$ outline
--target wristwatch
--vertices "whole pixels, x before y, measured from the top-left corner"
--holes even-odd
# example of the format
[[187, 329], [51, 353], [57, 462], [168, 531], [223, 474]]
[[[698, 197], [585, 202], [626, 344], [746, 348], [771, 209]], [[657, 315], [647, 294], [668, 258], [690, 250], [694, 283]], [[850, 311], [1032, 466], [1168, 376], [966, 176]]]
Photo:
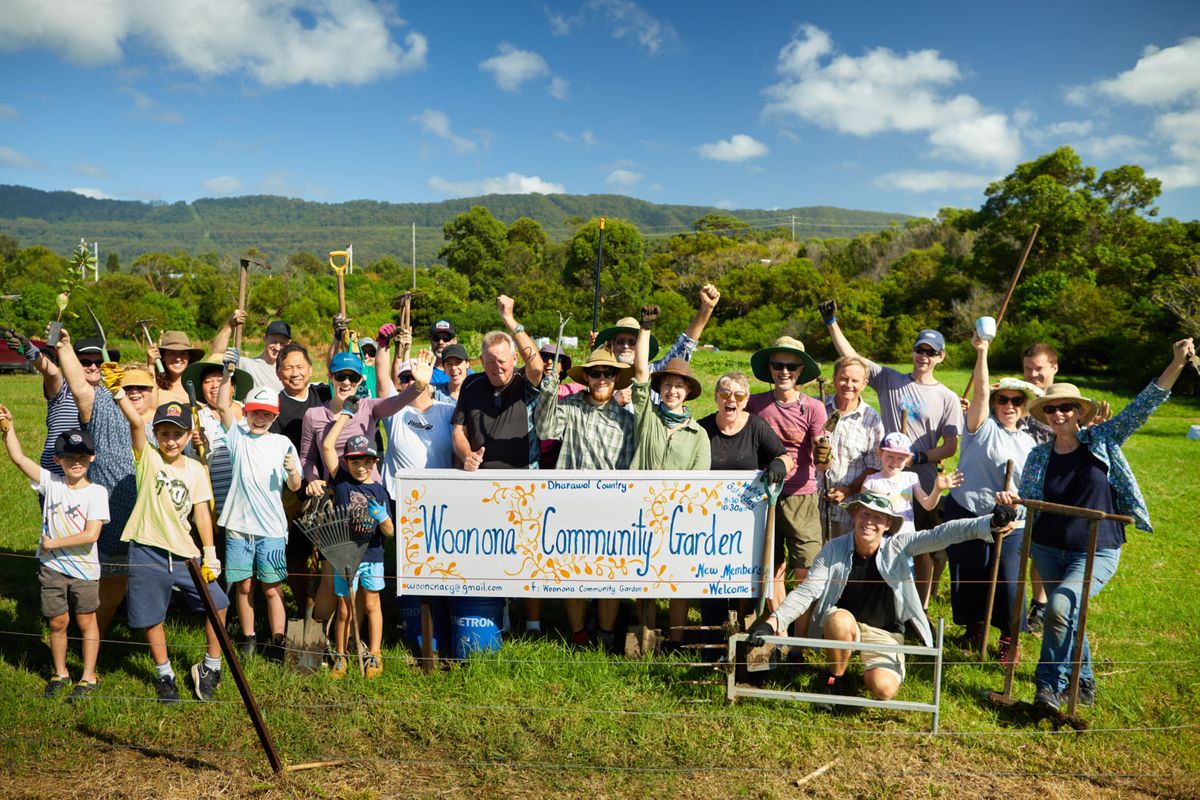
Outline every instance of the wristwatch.
[[522, 324], [518, 323], [512, 331], [513, 335], [521, 333], [525, 331], [525, 328]]

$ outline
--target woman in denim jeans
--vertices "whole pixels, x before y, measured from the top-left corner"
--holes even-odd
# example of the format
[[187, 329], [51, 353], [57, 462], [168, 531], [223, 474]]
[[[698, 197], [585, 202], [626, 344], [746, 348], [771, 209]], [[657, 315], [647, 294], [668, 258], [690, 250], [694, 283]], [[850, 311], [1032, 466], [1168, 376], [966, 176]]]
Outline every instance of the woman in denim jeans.
[[[1022, 497], [1132, 516], [1139, 531], [1152, 532], [1144, 499], [1120, 447], [1165, 399], [1188, 360], [1196, 355], [1191, 337], [1174, 343], [1172, 360], [1163, 373], [1134, 399], [1122, 412], [1106, 422], [1082, 429], [1080, 423], [1093, 418], [1097, 404], [1084, 396], [1071, 384], [1056, 383], [1030, 404], [1030, 413], [1053, 430], [1055, 438], [1031, 450], [1018, 491]], [[1090, 525], [1088, 520], [1043, 512], [1035, 515], [1032, 526], [1032, 557], [1049, 594], [1040, 659], [1035, 674], [1037, 704], [1058, 709], [1069, 680]], [[1101, 521], [1089, 597], [1096, 595], [1115, 573], [1125, 539], [1124, 528], [1114, 520]], [[1084, 706], [1094, 703], [1095, 683], [1086, 636], [1083, 645], [1079, 700]], [[1018, 496], [1004, 491], [996, 496], [999, 503], [1011, 503]]]

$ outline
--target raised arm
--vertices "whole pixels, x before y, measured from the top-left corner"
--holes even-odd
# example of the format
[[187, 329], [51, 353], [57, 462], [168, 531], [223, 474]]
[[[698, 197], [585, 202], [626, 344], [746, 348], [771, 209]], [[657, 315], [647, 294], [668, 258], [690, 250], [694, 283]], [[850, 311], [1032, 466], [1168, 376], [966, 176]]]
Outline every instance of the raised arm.
[[704, 329], [709, 321], [720, 298], [720, 291], [713, 284], [705, 284], [701, 289], [699, 295], [699, 305], [693, 318], [683, 333], [693, 340], [699, 341]]
[[1151, 414], [1167, 397], [1183, 369], [1195, 355], [1195, 348], [1193, 338], [1189, 337], [1174, 343], [1172, 347], [1172, 359], [1158, 378], [1144, 389], [1118, 415], [1090, 429], [1096, 431], [1103, 429], [1118, 444], [1123, 443], [1144, 424]]
[[514, 300], [506, 295], [500, 295], [497, 299], [497, 308], [503, 322], [516, 343], [518, 351], [525, 366], [525, 375], [530, 384], [536, 386], [541, 381], [543, 373], [543, 362], [538, 349], [530, 336], [517, 321], [513, 313], [514, 305]]
[[988, 364], [987, 359], [989, 347], [989, 342], [980, 338], [977, 333], [972, 336], [972, 345], [976, 351], [976, 361], [972, 379], [972, 389], [974, 400], [969, 406], [966, 416], [966, 426], [968, 433], [975, 434], [986, 420], [990, 410], [990, 384]]
[[385, 399], [394, 393], [394, 384], [393, 367], [398, 365], [404, 359], [398, 358], [393, 365], [390, 347], [391, 339], [396, 333], [396, 326], [390, 322], [379, 328], [376, 338], [377, 352], [375, 365], [376, 387], [376, 397]]
[[81, 423], [88, 424], [91, 420], [95, 397], [94, 389], [86, 380], [83, 369], [74, 351], [68, 331], [64, 328], [56, 348], [59, 363], [62, 374], [75, 400]]
[[640, 320], [640, 328], [635, 349], [634, 376], [635, 380], [642, 382], [649, 380], [650, 373], [649, 360], [649, 351], [651, 330], [660, 315], [660, 308], [655, 305], [642, 306]]
[[[428, 390], [435, 358], [430, 350], [421, 350], [414, 360], [413, 373], [414, 381], [401, 392], [374, 403], [371, 412], [372, 418], [377, 420], [392, 416], [411, 403], [424, 392]], [[379, 373], [377, 365], [377, 377]]]
[[24, 454], [19, 442], [11, 412], [5, 407], [0, 404], [0, 428], [3, 432], [5, 446], [9, 456], [13, 462], [30, 481], [40, 482], [41, 476], [41, 466], [29, 458]]
[[240, 360], [240, 351], [236, 348], [229, 348], [225, 353], [223, 360], [225, 367], [222, 374], [222, 381], [219, 388], [216, 403], [223, 428], [228, 431], [236, 424], [237, 420], [232, 407], [233, 386], [232, 381], [233, 372]]
[[8, 345], [13, 351], [21, 354], [43, 377], [43, 395], [48, 400], [54, 398], [62, 388], [63, 378], [59, 369], [47, 356], [24, 335], [13, 330], [4, 328], [4, 337]]
[[1155, 382], [1158, 387], [1165, 391], [1170, 391], [1183, 369], [1189, 362], [1198, 365], [1194, 341], [1191, 336], [1173, 343], [1172, 359], [1159, 377]]
[[216, 353], [226, 351], [234, 329], [239, 324], [244, 325], [246, 317], [245, 311], [235, 309], [222, 327], [216, 333], [210, 343], [210, 352]]
[[[135, 459], [140, 458], [141, 454], [147, 445], [147, 439], [144, 422], [140, 414], [126, 395], [123, 389], [118, 388], [113, 394], [113, 398], [124, 415], [130, 426], [132, 449]], [[199, 424], [194, 419], [193, 424]]]
[[327, 473], [332, 480], [339, 472], [339, 460], [337, 452], [337, 441], [349, 420], [353, 418], [355, 412], [344, 405], [342, 410], [338, 413], [323, 440], [321, 450], [323, 462]]
[[841, 330], [837, 320], [837, 306], [836, 301], [831, 299], [819, 303], [818, 308], [826, 325], [832, 341], [840, 357], [859, 356]]

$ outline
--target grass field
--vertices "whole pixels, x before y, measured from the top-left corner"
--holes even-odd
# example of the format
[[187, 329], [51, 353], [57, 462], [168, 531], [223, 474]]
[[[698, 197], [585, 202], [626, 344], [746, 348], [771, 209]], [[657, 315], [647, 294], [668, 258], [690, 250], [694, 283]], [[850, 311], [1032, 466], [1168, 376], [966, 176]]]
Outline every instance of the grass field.
[[[725, 703], [723, 687], [682, 682], [716, 675], [673, 656], [634, 662], [568, 649], [556, 638], [507, 641], [498, 654], [426, 676], [411, 665], [388, 617], [385, 639], [386, 672], [379, 681], [302, 677], [258, 658], [247, 665], [249, 679], [285, 762], [344, 758], [349, 764], [273, 777], [228, 673], [213, 703], [164, 708], [154, 701], [151, 660], [139, 636], [118, 621], [101, 650], [99, 695], [77, 708], [40, 699], [49, 666], [32, 556], [40, 522], [35, 495], [6, 460], [0, 468], [5, 523], [0, 534], [0, 797], [382, 797], [590, 795], [596, 797], [1187, 797], [1200, 795], [1198, 655], [1200, 650], [1194, 540], [1200, 443], [1183, 437], [1189, 425], [1200, 422], [1200, 404], [1176, 398], [1164, 406], [1126, 447], [1157, 527], [1153, 535], [1130, 530], [1119, 573], [1091, 605], [1088, 621], [1099, 684], [1098, 706], [1084, 713], [1093, 728], [1083, 734], [1052, 730], [985, 705], [979, 693], [1003, 687], [1000, 666], [947, 644], [942, 701], [942, 736], [930, 737], [928, 716], [884, 711], [825, 714], [804, 705], [759, 702]], [[13, 410], [27, 453], [41, 449], [44, 407], [35, 377], [0, 375], [0, 401]], [[180, 678], [201, 653], [202, 635], [196, 620], [180, 615], [169, 621], [168, 640]], [[695, 362], [707, 388], [721, 371], [746, 367], [745, 354], [699, 353]], [[1038, 639], [1024, 636], [1016, 693], [1030, 700]], [[931, 669], [915, 665], [899, 698], [927, 702], [931, 692]], [[1081, 379], [1085, 391], [1120, 408], [1130, 399], [1097, 379]], [[804, 688], [818, 671], [809, 666], [773, 679]], [[966, 372], [946, 372], [943, 380], [956, 391], [966, 385]], [[949, 615], [945, 583], [935, 609]], [[694, 411], [708, 414], [713, 403], [707, 394]], [[831, 768], [809, 781], [804, 776], [830, 763]]]

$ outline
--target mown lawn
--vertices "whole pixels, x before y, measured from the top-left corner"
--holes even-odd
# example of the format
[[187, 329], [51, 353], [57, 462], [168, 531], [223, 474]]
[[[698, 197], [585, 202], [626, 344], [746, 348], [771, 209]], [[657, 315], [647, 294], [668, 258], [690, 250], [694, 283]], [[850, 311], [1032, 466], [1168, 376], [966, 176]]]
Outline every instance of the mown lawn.
[[[0, 794], [6, 797], [371, 797], [459, 795], [541, 797], [550, 794], [657, 797], [961, 797], [1186, 797], [1200, 793], [1196, 702], [1200, 648], [1194, 540], [1200, 443], [1183, 438], [1189, 425], [1200, 423], [1200, 404], [1174, 398], [1126, 448], [1149, 503], [1155, 534], [1131, 531], [1118, 574], [1092, 604], [1088, 622], [1101, 690], [1096, 708], [1084, 712], [1093, 729], [1084, 735], [1051, 730], [982, 703], [980, 692], [1003, 687], [1001, 668], [947, 644], [940, 737], [928, 736], [928, 716], [895, 712], [818, 713], [805, 706], [758, 702], [725, 703], [723, 687], [681, 682], [718, 675], [667, 656], [639, 663], [568, 649], [555, 637], [507, 641], [499, 654], [426, 676], [411, 665], [388, 619], [385, 675], [376, 682], [303, 677], [257, 658], [247, 665], [249, 679], [285, 762], [345, 758], [350, 764], [273, 777], [228, 673], [213, 704], [161, 708], [154, 700], [151, 662], [139, 636], [118, 622], [101, 650], [99, 695], [79, 708], [45, 701], [39, 697], [49, 666], [32, 557], [39, 524], [36, 496], [7, 462], [0, 469], [5, 524], [0, 528]], [[34, 377], [0, 375], [0, 401], [13, 409], [27, 453], [40, 450], [44, 408]], [[177, 615], [167, 631], [179, 677], [199, 657], [202, 635], [195, 619]], [[744, 354], [700, 353], [695, 362], [707, 388], [722, 371], [749, 366]], [[1017, 677], [1017, 695], [1029, 700], [1038, 639], [1026, 636]], [[927, 701], [931, 693], [931, 669], [912, 668], [900, 699]], [[1130, 399], [1098, 379], [1081, 379], [1086, 391], [1120, 408]], [[967, 384], [966, 372], [946, 372], [945, 382], [957, 391]], [[798, 669], [792, 685], [806, 687], [816, 668]], [[708, 391], [694, 410], [700, 416], [712, 410]], [[936, 609], [949, 614], [945, 583]], [[830, 763], [829, 770], [796, 786], [809, 773]], [[784, 686], [791, 675], [779, 672], [772, 678]]]

